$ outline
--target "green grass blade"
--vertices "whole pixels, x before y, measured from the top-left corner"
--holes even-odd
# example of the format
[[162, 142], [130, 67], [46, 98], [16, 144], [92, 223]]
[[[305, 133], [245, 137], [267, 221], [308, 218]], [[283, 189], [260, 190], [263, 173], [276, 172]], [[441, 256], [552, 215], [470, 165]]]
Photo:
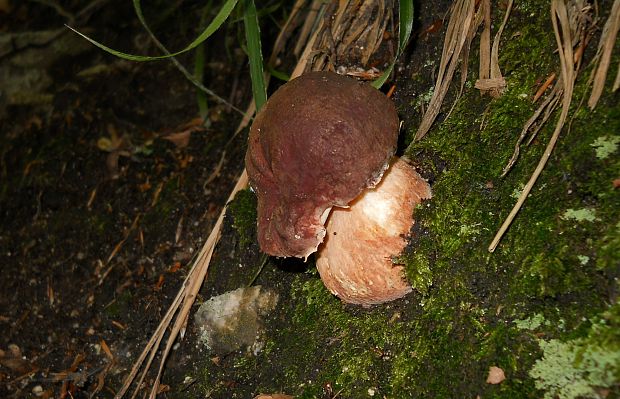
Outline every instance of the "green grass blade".
[[267, 65], [267, 69], [270, 74], [274, 77], [282, 81], [287, 82], [290, 80], [290, 76], [287, 74], [281, 71], [279, 71], [275, 69], [269, 65]]
[[[205, 43], [202, 43], [196, 48], [194, 62], [194, 76], [196, 80], [202, 84], [204, 83], [204, 75], [206, 59], [205, 54]], [[197, 98], [197, 103], [200, 117], [206, 122], [208, 115], [208, 103], [207, 94], [199, 89], [196, 94]], [[203, 7], [200, 20], [200, 26], [203, 26], [206, 22], [207, 16], [214, 2], [211, 0]]]
[[260, 32], [257, 13], [254, 0], [243, 0], [244, 10], [244, 22], [250, 69], [250, 73], [252, 84], [252, 89], [257, 112], [267, 100], [263, 68], [263, 60], [261, 48]]
[[389, 77], [393, 69], [397, 59], [406, 45], [412, 32], [414, 13], [413, 4], [413, 0], [399, 0], [399, 41], [395, 59], [379, 78], [378, 78], [371, 84], [376, 88], [380, 88]]
[[[126, 53], [115, 50], [104, 45], [68, 26], [67, 27], [90, 42], [94, 45], [107, 52], [120, 58], [132, 61], [139, 61], [139, 62], [160, 60], [170, 58], [191, 50], [198, 46], [214, 33], [226, 20], [236, 5], [239, 0], [227, 0], [213, 20], [198, 37], [185, 48], [177, 52], [171, 54], [158, 56], [144, 56]], [[138, 17], [143, 25], [146, 25], [141, 9], [140, 0], [133, 0], [134, 8]]]
[[411, 34], [413, 25], [414, 16], [413, 1], [411, 0], [401, 0], [399, 3], [399, 52], [406, 46]]

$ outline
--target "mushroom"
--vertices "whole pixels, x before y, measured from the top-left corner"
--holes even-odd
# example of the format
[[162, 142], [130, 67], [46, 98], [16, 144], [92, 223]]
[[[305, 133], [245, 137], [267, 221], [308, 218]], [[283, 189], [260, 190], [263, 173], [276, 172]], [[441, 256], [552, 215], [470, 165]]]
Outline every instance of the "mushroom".
[[404, 279], [403, 267], [392, 263], [392, 258], [400, 254], [407, 244], [406, 236], [414, 225], [413, 215], [414, 207], [423, 200], [432, 197], [428, 183], [408, 164], [403, 160], [395, 157], [391, 165], [377, 186], [367, 189], [352, 202], [348, 208], [333, 208], [326, 225], [327, 234], [323, 244], [319, 250], [316, 264], [322, 280], [326, 287], [334, 294], [347, 302], [366, 306], [390, 301], [402, 297], [413, 289]]
[[[406, 244], [405, 236], [413, 225], [412, 210], [421, 198], [431, 197], [428, 185], [405, 161], [393, 159], [397, 142], [399, 120], [393, 103], [379, 91], [366, 84], [329, 72], [310, 72], [290, 81], [275, 92], [257, 115], [251, 127], [245, 161], [250, 183], [258, 198], [258, 240], [262, 251], [273, 256], [306, 258], [317, 250], [329, 232], [329, 237], [321, 248], [317, 261], [321, 277], [328, 288], [346, 302], [366, 304], [379, 303], [400, 297], [412, 289], [404, 280], [402, 267], [393, 267], [391, 258], [399, 254]], [[385, 205], [390, 202], [398, 205], [389, 212]], [[357, 219], [370, 217], [374, 225]], [[377, 276], [362, 277], [362, 271]], [[407, 193], [388, 192], [388, 188]], [[385, 173], [385, 182], [378, 184]], [[414, 189], [422, 191], [409, 194]], [[404, 217], [406, 221], [395, 220]]]

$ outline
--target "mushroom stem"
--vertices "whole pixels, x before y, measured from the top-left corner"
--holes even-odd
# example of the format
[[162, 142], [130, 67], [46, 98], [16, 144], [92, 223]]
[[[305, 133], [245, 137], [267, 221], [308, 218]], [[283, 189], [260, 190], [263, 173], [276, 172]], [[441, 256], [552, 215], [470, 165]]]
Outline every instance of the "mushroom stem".
[[317, 267], [324, 283], [331, 292], [347, 303], [369, 305], [386, 302], [402, 297], [413, 290], [404, 277], [403, 266], [392, 264], [392, 258], [400, 254], [407, 243], [407, 237], [414, 222], [413, 215], [414, 207], [423, 200], [431, 197], [430, 186], [411, 166], [401, 159], [394, 158], [379, 184], [362, 192], [347, 208], [334, 207], [328, 219], [326, 227], [327, 233], [323, 244], [319, 249], [317, 260]]

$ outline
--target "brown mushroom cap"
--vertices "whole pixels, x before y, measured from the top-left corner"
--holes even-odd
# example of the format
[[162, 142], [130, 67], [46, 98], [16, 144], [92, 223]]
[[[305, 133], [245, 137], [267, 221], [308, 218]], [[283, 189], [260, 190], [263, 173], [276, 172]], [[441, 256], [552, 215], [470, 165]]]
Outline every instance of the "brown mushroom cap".
[[258, 239], [262, 251], [271, 255], [305, 257], [314, 252], [325, 236], [324, 224], [330, 209], [334, 206], [345, 207], [366, 188], [374, 186], [381, 178], [396, 147], [398, 132], [398, 117], [393, 103], [379, 91], [369, 85], [329, 72], [310, 72], [290, 81], [275, 92], [257, 115], [251, 128], [245, 161], [250, 183], [258, 198]]

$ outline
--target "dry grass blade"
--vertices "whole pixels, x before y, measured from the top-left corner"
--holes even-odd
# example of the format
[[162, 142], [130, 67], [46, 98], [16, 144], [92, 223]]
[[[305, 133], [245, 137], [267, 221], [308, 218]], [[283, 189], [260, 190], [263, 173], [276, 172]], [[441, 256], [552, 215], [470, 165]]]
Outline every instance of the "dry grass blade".
[[306, 51], [309, 62], [305, 66], [305, 70], [329, 70], [336, 71], [340, 67], [354, 65], [360, 67], [366, 67], [371, 57], [376, 51], [382, 42], [389, 23], [395, 19], [391, 11], [395, 8], [393, 0], [381, 1], [374, 0], [352, 1], [343, 0], [343, 1], [329, 3], [325, 10], [325, 17], [315, 31], [309, 42], [313, 42], [312, 49]]
[[513, 208], [495, 236], [488, 248], [489, 252], [494, 252], [499, 242], [521, 208], [547, 162], [556, 144], [567, 117], [572, 98], [574, 85], [576, 77], [575, 62], [573, 51], [573, 41], [583, 29], [582, 20], [576, 13], [582, 12], [581, 1], [571, 1], [569, 9], [563, 0], [553, 0], [551, 4], [551, 17], [559, 53], [561, 68], [560, 80], [563, 86], [562, 110], [551, 138], [537, 166]]
[[474, 87], [480, 90], [482, 95], [486, 92], [493, 93], [497, 93], [499, 94], [490, 94], [494, 97], [500, 96], [498, 91], [505, 87], [506, 83], [503, 77], [497, 78], [480, 79], [476, 81]]
[[[206, 276], [207, 271], [216, 245], [219, 239], [225, 214], [225, 207], [221, 212], [205, 244], [202, 249], [198, 258], [191, 270], [181, 291], [183, 294], [182, 302], [165, 347], [159, 369], [150, 394], [151, 399], [155, 398], [159, 390], [160, 379], [165, 365], [165, 361], [177, 337], [181, 331], [185, 329], [191, 308]], [[227, 203], [231, 201], [236, 193], [248, 186], [248, 179], [247, 174], [244, 170], [230, 194], [227, 200]]]
[[[446, 116], [447, 119], [452, 112], [458, 101], [461, 97], [466, 81], [468, 73], [469, 57], [472, 42], [475, 37], [479, 27], [485, 19], [486, 13], [485, 5], [483, 2], [475, 13], [473, 21], [466, 35], [467, 37], [460, 54], [461, 60], [460, 84], [459, 91], [454, 101], [450, 110]], [[490, 5], [488, 9], [490, 13]], [[489, 56], [489, 63], [490, 61], [490, 54]], [[448, 81], [447, 84], [451, 84]]]
[[[275, 68], [277, 65], [277, 57], [284, 49], [286, 43], [295, 28], [298, 25], [301, 14], [301, 10], [305, 3], [305, 0], [297, 0], [294, 5], [289, 17], [286, 21], [279, 33], [274, 43], [272, 53], [267, 63]], [[305, 24], [308, 20], [306, 18]]]
[[561, 98], [563, 91], [563, 85], [562, 76], [560, 78], [549, 95], [545, 99], [543, 102], [525, 124], [515, 145], [515, 148], [512, 156], [503, 170], [501, 177], [505, 177], [516, 163], [519, 157], [521, 145], [529, 131], [530, 137], [527, 144], [529, 145], [540, 129], [543, 126], [557, 106]]
[[499, 97], [502, 93], [506, 84], [501, 72], [499, 65], [499, 47], [501, 36], [506, 25], [513, 6], [513, 0], [510, 0], [508, 4], [504, 18], [494, 38], [491, 54], [491, 61], [490, 80], [498, 82], [495, 88], [490, 90], [490, 95], [493, 97]]
[[[513, 6], [513, 1], [510, 0], [508, 4], [504, 18], [494, 38], [492, 48], [489, 55], [490, 35], [490, 5], [483, 1], [483, 7], [485, 7], [485, 28], [482, 34], [480, 52], [481, 50], [480, 61], [480, 76], [474, 86], [481, 91], [481, 94], [488, 94], [495, 98], [500, 97], [506, 85], [505, 80], [501, 73], [499, 65], [499, 46], [502, 34]], [[487, 24], [487, 17], [489, 22]]]
[[[595, 61], [597, 65], [593, 77], [593, 85], [591, 95], [588, 101], [588, 105], [592, 110], [596, 107], [604, 88], [607, 75], [611, 60], [612, 51], [616, 43], [616, 39], [620, 26], [620, 0], [615, 0], [609, 17], [604, 26], [599, 45]], [[620, 83], [620, 64], [618, 71], [613, 87], [613, 91], [617, 90]]]
[[480, 39], [479, 71], [479, 80], [490, 79], [491, 57], [491, 6], [490, 0], [483, 0], [480, 7], [481, 7], [480, 11], [483, 15], [484, 19], [484, 27]]
[[456, 0], [452, 7], [450, 20], [447, 28], [440, 65], [434, 91], [426, 112], [416, 133], [415, 140], [420, 140], [429, 130], [439, 112], [441, 106], [446, 95], [460, 57], [461, 52], [467, 39], [469, 30], [475, 18], [475, 0]]
[[[313, 0], [309, 10], [305, 17], [305, 20], [297, 42], [293, 51], [295, 56], [299, 57], [302, 50], [306, 48], [306, 44], [310, 35], [316, 28], [316, 24], [320, 19], [320, 15], [325, 6], [324, 1], [320, 0]], [[299, 1], [305, 2], [304, 0]]]

